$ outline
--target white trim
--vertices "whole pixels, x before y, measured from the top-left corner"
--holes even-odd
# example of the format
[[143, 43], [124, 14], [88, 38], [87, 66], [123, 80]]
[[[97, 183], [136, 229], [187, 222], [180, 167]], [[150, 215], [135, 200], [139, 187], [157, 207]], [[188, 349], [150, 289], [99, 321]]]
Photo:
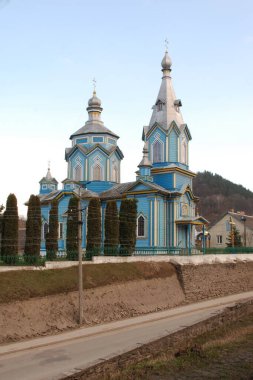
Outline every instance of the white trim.
[[[163, 162], [164, 162], [164, 143], [161, 139], [159, 134], [157, 133], [155, 136], [155, 138], [152, 143], [151, 146], [151, 157], [152, 163]], [[154, 162], [154, 154], [153, 150], [155, 142], [156, 143], [160, 143], [161, 145], [161, 161], [158, 161]]]
[[152, 206], [153, 202], [154, 201], [150, 200], [150, 246], [152, 247], [153, 240], [152, 235], [153, 219], [152, 210]]
[[[136, 234], [137, 239], [146, 239], [147, 237], [147, 219], [144, 215], [143, 213], [140, 213], [137, 217]], [[139, 227], [138, 229], [139, 225], [138, 226], [140, 217], [142, 217], [144, 221], [144, 235], [139, 235], [138, 233]]]

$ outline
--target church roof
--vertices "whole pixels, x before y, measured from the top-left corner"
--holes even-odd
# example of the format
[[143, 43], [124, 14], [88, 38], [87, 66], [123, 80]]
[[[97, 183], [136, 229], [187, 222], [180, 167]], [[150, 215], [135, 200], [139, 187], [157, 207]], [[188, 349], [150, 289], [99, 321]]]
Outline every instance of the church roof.
[[46, 175], [46, 176], [42, 178], [39, 182], [41, 185], [41, 183], [48, 184], [58, 184], [58, 182], [53, 176], [52, 178], [51, 172], [49, 167]]
[[100, 198], [103, 199], [110, 199], [121, 198], [122, 194], [126, 192], [135, 182], [129, 182], [125, 183], [117, 184], [110, 189], [105, 191], [100, 194]]
[[106, 127], [105, 127], [100, 115], [103, 109], [101, 106], [101, 100], [96, 96], [96, 92], [94, 88], [92, 99], [91, 97], [88, 102], [88, 106], [87, 109], [89, 117], [89, 121], [86, 121], [85, 125], [79, 129], [69, 137], [71, 139], [76, 136], [84, 135], [89, 134], [108, 134], [118, 139], [120, 137], [116, 135], [116, 134]]
[[[172, 122], [174, 121], [182, 132], [184, 123], [180, 108], [182, 104], [181, 100], [176, 97], [173, 86], [171, 76], [170, 77], [172, 63], [166, 50], [164, 57], [162, 61], [162, 70], [163, 74], [162, 81], [159, 91], [153, 110], [149, 125], [144, 127], [143, 131], [145, 135], [152, 127], [157, 122], [164, 130], [169, 130]], [[187, 129], [187, 134], [189, 131]]]
[[66, 148], [65, 151], [65, 159], [68, 159], [72, 154], [72, 153], [78, 149], [86, 155], [87, 155], [93, 151], [97, 148], [98, 148], [105, 152], [108, 156], [109, 155], [116, 151], [122, 159], [124, 156], [122, 152], [118, 146], [112, 146], [108, 149], [107, 149], [102, 145], [98, 143], [94, 145], [88, 148], [80, 144], [77, 144], [71, 148]]
[[71, 139], [76, 136], [88, 134], [108, 134], [116, 138], [119, 138], [119, 136], [117, 135], [109, 129], [102, 124], [98, 123], [91, 123], [87, 122], [86, 124], [70, 136], [70, 140]]

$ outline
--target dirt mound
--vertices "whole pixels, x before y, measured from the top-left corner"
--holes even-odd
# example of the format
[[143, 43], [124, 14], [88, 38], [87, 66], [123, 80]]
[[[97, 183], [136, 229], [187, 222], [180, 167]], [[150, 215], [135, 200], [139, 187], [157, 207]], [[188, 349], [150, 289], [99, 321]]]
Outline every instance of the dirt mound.
[[[175, 272], [171, 277], [146, 280], [141, 280], [105, 286], [97, 288], [85, 290], [84, 297], [84, 312], [85, 324], [89, 325], [121, 319], [175, 307], [184, 301], [184, 294], [178, 280]], [[55, 295], [23, 301], [17, 301], [12, 303], [0, 305], [0, 324], [1, 328], [0, 339], [0, 343], [25, 339], [37, 336], [46, 335], [59, 332], [67, 329], [76, 327], [78, 319], [78, 292], [71, 292], [65, 294]]]

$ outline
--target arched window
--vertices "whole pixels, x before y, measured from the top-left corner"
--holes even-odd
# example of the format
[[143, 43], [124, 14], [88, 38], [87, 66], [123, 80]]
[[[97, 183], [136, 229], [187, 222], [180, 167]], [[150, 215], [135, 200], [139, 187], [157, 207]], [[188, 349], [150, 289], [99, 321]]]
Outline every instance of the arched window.
[[46, 236], [49, 231], [49, 225], [46, 221], [43, 225], [43, 234], [42, 239], [45, 240], [46, 240]]
[[93, 180], [102, 180], [102, 170], [100, 166], [99, 165], [95, 165], [93, 168]]
[[81, 181], [82, 177], [81, 179], [81, 167], [80, 165], [76, 165], [74, 168], [74, 179], [77, 181]]
[[118, 182], [118, 169], [115, 165], [112, 170], [112, 181], [114, 182]]
[[137, 220], [137, 237], [144, 237], [145, 235], [145, 220], [143, 216], [141, 215], [140, 215]]
[[183, 141], [181, 147], [181, 162], [186, 164], [187, 162], [187, 145], [185, 141]]
[[163, 160], [163, 145], [160, 141], [156, 140], [153, 144], [153, 162], [162, 162]]

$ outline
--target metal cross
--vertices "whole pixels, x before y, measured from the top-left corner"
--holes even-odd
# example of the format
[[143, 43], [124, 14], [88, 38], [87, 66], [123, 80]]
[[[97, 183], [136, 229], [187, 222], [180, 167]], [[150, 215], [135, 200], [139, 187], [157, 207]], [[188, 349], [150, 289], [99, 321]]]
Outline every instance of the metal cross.
[[51, 162], [49, 160], [48, 162], [48, 169], [50, 169], [50, 166]]
[[95, 92], [96, 90], [96, 80], [97, 79], [93, 78], [93, 86]]
[[165, 43], [166, 53], [168, 51], [168, 47], [169, 43], [167, 38], [165, 39]]

